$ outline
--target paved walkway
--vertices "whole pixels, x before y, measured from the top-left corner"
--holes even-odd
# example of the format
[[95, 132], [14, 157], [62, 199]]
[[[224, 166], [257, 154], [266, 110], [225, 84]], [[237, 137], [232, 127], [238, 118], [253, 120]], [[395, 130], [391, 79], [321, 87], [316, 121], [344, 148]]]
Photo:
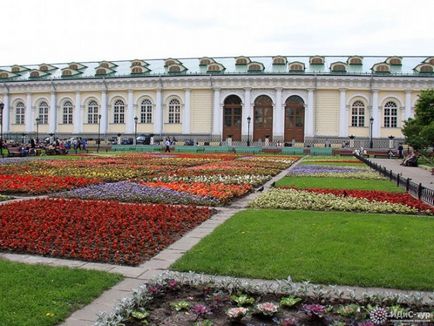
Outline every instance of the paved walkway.
[[[216, 208], [217, 213], [197, 227], [186, 234], [180, 239], [162, 251], [151, 259], [136, 267], [87, 262], [77, 260], [61, 259], [31, 255], [0, 253], [0, 258], [31, 264], [45, 264], [53, 266], [63, 266], [96, 270], [122, 274], [125, 279], [104, 293], [90, 304], [81, 309], [76, 311], [60, 325], [64, 326], [89, 326], [94, 324], [97, 318], [97, 314], [104, 311], [107, 312], [112, 310], [114, 305], [121, 299], [131, 295], [133, 289], [137, 288], [147, 281], [168, 270], [169, 266], [172, 264], [195, 245], [204, 237], [211, 233], [215, 228], [223, 223], [236, 213], [246, 208], [249, 202], [255, 199], [261, 192], [255, 192], [235, 201], [230, 206]], [[270, 188], [272, 183], [280, 179], [299, 163], [298, 162], [280, 173], [264, 184], [264, 191]], [[16, 200], [27, 200], [35, 197], [24, 197]]]
[[434, 176], [429, 171], [419, 167], [406, 167], [399, 164], [403, 161], [396, 159], [369, 159], [369, 160], [378, 164], [384, 167], [388, 170], [392, 170], [395, 173], [399, 173], [405, 178], [411, 178], [413, 182], [417, 183], [417, 184], [421, 183], [425, 187], [434, 190]]

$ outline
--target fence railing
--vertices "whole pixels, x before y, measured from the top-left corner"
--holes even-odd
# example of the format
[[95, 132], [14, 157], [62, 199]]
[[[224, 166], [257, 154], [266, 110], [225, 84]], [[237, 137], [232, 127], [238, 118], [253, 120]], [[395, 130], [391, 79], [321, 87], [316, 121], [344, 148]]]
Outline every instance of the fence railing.
[[394, 173], [392, 170], [388, 170], [384, 167], [374, 162], [373, 162], [362, 156], [354, 155], [358, 159], [366, 164], [373, 169], [377, 171], [382, 175], [388, 178], [392, 181], [396, 183], [396, 185], [405, 188], [407, 192], [411, 194], [420, 200], [430, 205], [434, 206], [434, 190], [425, 187], [420, 183], [418, 184], [412, 181], [411, 182], [411, 178], [406, 178], [402, 176], [398, 173]]

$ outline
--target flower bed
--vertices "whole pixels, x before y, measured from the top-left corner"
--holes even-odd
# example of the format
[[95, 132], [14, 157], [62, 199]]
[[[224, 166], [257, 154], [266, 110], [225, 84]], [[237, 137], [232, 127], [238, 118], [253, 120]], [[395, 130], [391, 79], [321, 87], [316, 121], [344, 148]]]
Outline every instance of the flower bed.
[[[342, 197], [346, 197], [363, 198], [373, 201], [378, 201], [383, 202], [404, 204], [407, 206], [412, 207], [425, 214], [434, 214], [434, 208], [413, 197], [407, 193], [395, 193], [383, 191], [369, 190], [355, 190], [333, 189], [319, 189], [312, 188], [308, 189], [304, 189], [305, 191], [322, 194], [332, 194], [336, 196]], [[286, 189], [292, 189], [289, 187], [280, 187]]]
[[69, 177], [45, 176], [19, 175], [0, 175], [0, 192], [3, 193], [15, 194], [20, 193], [37, 194], [41, 194], [63, 190], [86, 186], [92, 184], [100, 183], [102, 180], [95, 178]]
[[[279, 325], [287, 326], [298, 325], [347, 325], [370, 326], [386, 324], [390, 319], [400, 319], [404, 322], [417, 312], [422, 311], [430, 311], [433, 306], [418, 304], [409, 304], [398, 303], [400, 298], [384, 298], [380, 296], [368, 295], [360, 300], [337, 297], [323, 298], [324, 294], [320, 294], [318, 290], [309, 295], [303, 290], [291, 290], [291, 283], [286, 289], [275, 289], [246, 283], [242, 286], [234, 281], [221, 282], [221, 286], [212, 283], [205, 285], [193, 278], [186, 283], [184, 279], [179, 280], [163, 278], [145, 285], [134, 291], [133, 297], [122, 300], [113, 313], [100, 315], [96, 324], [98, 326], [104, 326], [122, 324], [128, 326], [137, 326], [145, 324], [154, 325]], [[433, 314], [425, 313], [422, 320], [428, 323], [433, 320]]]
[[243, 175], [226, 175], [216, 174], [214, 175], [200, 175], [188, 176], [172, 175], [162, 176], [150, 178], [150, 181], [157, 182], [163, 182], [168, 183], [177, 182], [192, 183], [197, 182], [210, 184], [214, 183], [233, 184], [244, 184], [246, 183], [255, 186], [259, 185], [271, 179], [271, 176], [257, 175], [251, 175], [247, 174]]
[[420, 207], [411, 207], [406, 205], [405, 202], [397, 203], [395, 202], [381, 201], [364, 198], [337, 196], [331, 193], [320, 193], [310, 192], [306, 190], [286, 189], [273, 189], [262, 194], [248, 205], [253, 208], [266, 208], [289, 209], [321, 210], [326, 211], [332, 210], [345, 211], [371, 212], [376, 213], [390, 213], [413, 214], [423, 213], [424, 214], [433, 214], [433, 211], [427, 211]]
[[144, 182], [143, 184], [149, 187], [157, 188], [165, 188], [183, 192], [189, 193], [200, 196], [207, 197], [212, 197], [220, 201], [220, 203], [226, 203], [235, 197], [240, 197], [252, 190], [252, 186], [249, 184], [233, 184], [215, 183], [193, 182], [192, 183], [176, 182], [167, 183], [163, 182]]
[[152, 205], [134, 204], [125, 204], [114, 202], [55, 199], [40, 199], [8, 203], [3, 205], [0, 211], [0, 250], [38, 254], [56, 257], [72, 258], [84, 260], [118, 264], [136, 265], [149, 258], [175, 241], [183, 234], [210, 217], [212, 213], [211, 209], [186, 206]]
[[175, 204], [184, 204], [199, 205], [214, 206], [219, 204], [219, 200], [212, 198], [205, 193], [201, 195], [196, 195], [182, 191], [177, 191], [176, 187], [162, 187], [163, 183], [154, 184], [150, 185], [144, 184], [143, 185], [126, 181], [121, 182], [101, 184], [73, 190], [53, 195], [57, 197], [69, 198], [108, 200], [117, 200], [123, 202], [148, 203]]
[[365, 168], [340, 166], [313, 165], [298, 165], [287, 175], [304, 176], [327, 177], [351, 178], [364, 179], [384, 179], [383, 177], [373, 171], [369, 170]]

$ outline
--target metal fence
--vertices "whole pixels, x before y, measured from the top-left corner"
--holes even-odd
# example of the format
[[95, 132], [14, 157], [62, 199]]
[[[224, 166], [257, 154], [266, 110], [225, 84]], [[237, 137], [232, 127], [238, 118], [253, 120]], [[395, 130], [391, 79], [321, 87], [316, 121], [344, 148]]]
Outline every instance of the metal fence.
[[384, 167], [376, 163], [372, 162], [366, 158], [358, 155], [354, 155], [359, 159], [373, 169], [377, 171], [382, 175], [388, 178], [392, 181], [398, 186], [404, 187], [409, 194], [411, 194], [420, 200], [430, 205], [434, 206], [434, 190], [425, 187], [420, 183], [418, 184], [412, 181], [411, 182], [411, 178], [406, 178], [402, 177], [399, 173], [395, 173], [391, 170], [388, 170]]

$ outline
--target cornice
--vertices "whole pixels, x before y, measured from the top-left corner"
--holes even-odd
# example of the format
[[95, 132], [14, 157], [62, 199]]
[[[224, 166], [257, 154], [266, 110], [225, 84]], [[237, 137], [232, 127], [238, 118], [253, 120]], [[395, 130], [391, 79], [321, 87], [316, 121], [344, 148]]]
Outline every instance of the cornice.
[[[210, 89], [241, 88], [289, 88], [293, 89], [324, 88], [331, 88], [340, 89], [344, 88], [389, 89], [397, 89], [402, 90], [411, 89], [416, 90], [434, 87], [434, 78], [418, 77], [381, 77], [369, 75], [364, 76], [348, 75], [341, 76], [333, 75], [230, 75], [212, 76], [212, 81], [208, 75], [199, 76], [162, 76], [135, 78], [81, 79], [45, 80], [18, 82], [7, 82], [10, 93], [43, 92], [50, 92], [54, 89], [58, 92], [83, 91], [103, 91], [106, 86], [108, 91], [127, 90], [161, 89], [185, 89], [206, 88]], [[4, 89], [7, 83], [1, 83]]]

